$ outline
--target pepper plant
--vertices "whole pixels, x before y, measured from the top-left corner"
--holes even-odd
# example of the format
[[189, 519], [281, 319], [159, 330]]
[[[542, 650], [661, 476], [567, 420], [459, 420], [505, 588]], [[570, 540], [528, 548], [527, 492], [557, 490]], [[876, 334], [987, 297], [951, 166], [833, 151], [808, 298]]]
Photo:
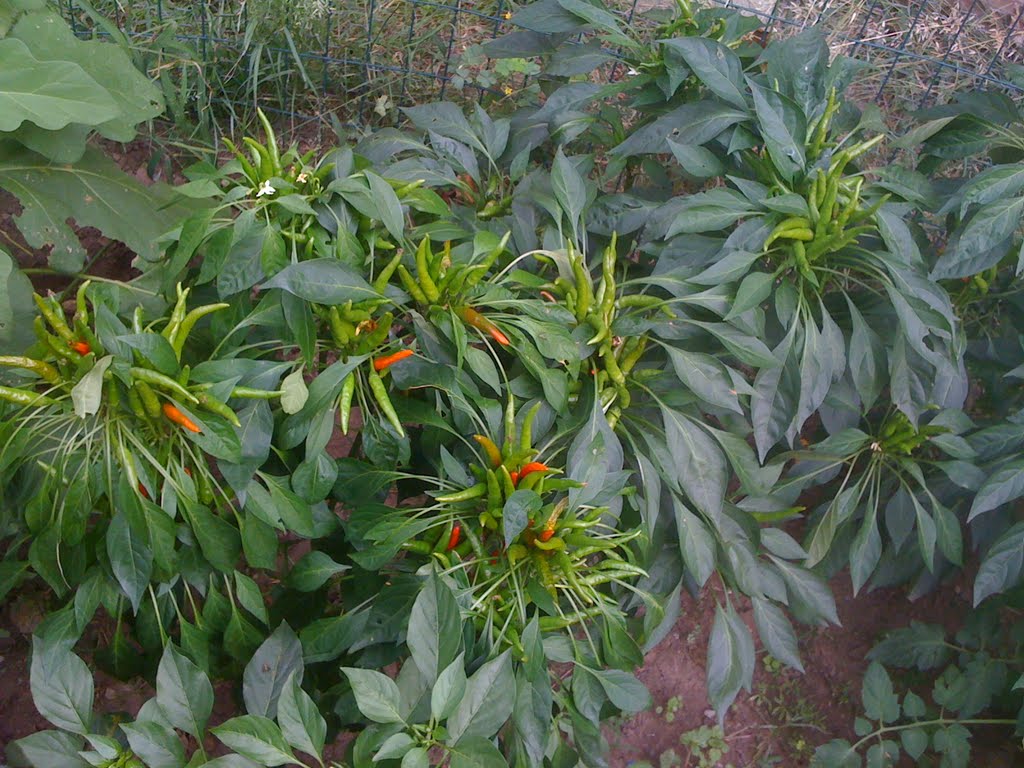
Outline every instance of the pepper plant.
[[[606, 765], [602, 717], [641, 710], [650, 700], [633, 671], [679, 617], [681, 592], [721, 582], [706, 664], [709, 697], [720, 718], [753, 677], [756, 644], [740, 609], [749, 600], [757, 637], [774, 658], [802, 670], [794, 620], [813, 625], [840, 621], [825, 578], [848, 566], [856, 589], [907, 582], [918, 595], [980, 553], [974, 600], [1002, 605], [1020, 581], [1020, 435], [1017, 240], [1017, 185], [1015, 112], [998, 99], [978, 113], [954, 105], [899, 141], [899, 163], [877, 167], [891, 136], [877, 113], [856, 111], [842, 93], [858, 70], [812, 31], [763, 47], [748, 16], [681, 3], [652, 37], [594, 3], [540, 0], [515, 15], [533, 33], [494, 42], [492, 49], [541, 58], [544, 96], [502, 116], [445, 102], [408, 108], [409, 130], [381, 130], [349, 146], [305, 152], [281, 146], [268, 119], [222, 163], [190, 166], [175, 216], [137, 260], [141, 275], [126, 282], [76, 279], [60, 297], [15, 298], [25, 279], [2, 260], [3, 403], [0, 591], [39, 575], [52, 590], [55, 610], [37, 634], [33, 674], [37, 705], [61, 729], [16, 742], [11, 761], [45, 766], [47, 749], [76, 765], [320, 765], [327, 734], [358, 729], [347, 762], [362, 765]], [[914, 698], [894, 709], [881, 667], [871, 667], [861, 743], [825, 746], [822, 759], [881, 761], [898, 729], [918, 755], [922, 733], [942, 752], [963, 755], [963, 739], [946, 714], [925, 722]], [[71, 650], [101, 608], [117, 625], [95, 662], [123, 677], [156, 668], [157, 695], [135, 722], [110, 731], [93, 727], [91, 686]], [[234, 754], [212, 759], [204, 752], [211, 677], [239, 678], [247, 712], [210, 730]], [[970, 179], [929, 180], [945, 158], [989, 151], [1000, 166]], [[579, 81], [583, 61], [634, 72], [608, 85]], [[990, 688], [1019, 665], [1008, 648]], [[964, 123], [975, 131], [971, 150], [956, 143]], [[985, 653], [985, 642], [961, 641], [965, 653]], [[974, 399], [971, 378], [990, 389]]]

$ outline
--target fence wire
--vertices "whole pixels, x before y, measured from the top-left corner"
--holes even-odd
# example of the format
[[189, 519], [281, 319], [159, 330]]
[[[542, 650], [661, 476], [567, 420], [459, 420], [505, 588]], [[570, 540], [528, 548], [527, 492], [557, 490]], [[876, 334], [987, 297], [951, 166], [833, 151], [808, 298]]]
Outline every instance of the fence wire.
[[[172, 112], [212, 112], [223, 108], [231, 119], [244, 120], [256, 105], [284, 115], [337, 123], [388, 124], [398, 119], [398, 107], [440, 98], [499, 98], [520, 88], [536, 74], [536, 63], [519, 59], [488, 59], [480, 45], [514, 30], [514, 12], [527, 3], [502, 0], [106, 0], [60, 0], [80, 35], [117, 33], [100, 19], [108, 19], [132, 46], [141, 65], [159, 76]], [[1024, 93], [1024, 0], [706, 0], [703, 5], [735, 8], [763, 19], [768, 37], [789, 35], [814, 24], [824, 28], [834, 52], [870, 63], [857, 96], [897, 109], [914, 109], [945, 100], [953, 89], [996, 88], [1016, 96]], [[605, 5], [639, 28], [672, 11], [675, 0], [609, 0]], [[613, 79], [621, 75], [622, 67], [610, 66], [597, 76]]]

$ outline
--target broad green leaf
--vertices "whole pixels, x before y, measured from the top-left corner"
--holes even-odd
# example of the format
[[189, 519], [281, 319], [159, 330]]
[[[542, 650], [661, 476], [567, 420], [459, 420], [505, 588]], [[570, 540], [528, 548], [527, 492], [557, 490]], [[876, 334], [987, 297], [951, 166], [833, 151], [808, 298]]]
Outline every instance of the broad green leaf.
[[834, 740], [816, 748], [811, 763], [812, 768], [860, 768], [863, 764], [860, 755], [855, 751], [847, 740]]
[[708, 100], [683, 105], [630, 134], [623, 142], [613, 148], [609, 154], [619, 157], [628, 157], [643, 154], [660, 154], [669, 152], [669, 139], [680, 144], [700, 146], [709, 142], [731, 126], [748, 119], [747, 112], [716, 100]]
[[131, 528], [125, 515], [119, 512], [114, 514], [108, 527], [105, 539], [107, 553], [113, 573], [118, 583], [131, 604], [134, 612], [138, 613], [142, 598], [149, 585], [153, 570], [153, 553], [148, 543], [140, 538]]
[[81, 659], [62, 646], [34, 637], [30, 678], [30, 686], [33, 702], [39, 713], [56, 726], [64, 730], [83, 735], [90, 734], [94, 692], [92, 673]]
[[297, 637], [286, 622], [282, 622], [259, 648], [246, 666], [243, 675], [243, 697], [246, 709], [249, 714], [260, 715], [273, 719], [277, 714], [279, 698], [286, 680], [294, 674], [300, 684], [303, 671], [302, 647]]
[[973, 597], [975, 607], [991, 595], [1003, 592], [1018, 584], [1024, 569], [1024, 523], [1017, 523], [996, 540], [987, 551], [975, 578]]
[[553, 696], [546, 668], [543, 674], [531, 681], [523, 669], [516, 676], [517, 687], [513, 719], [515, 731], [528, 757], [536, 764], [542, 764], [552, 726], [552, 714]]
[[132, 751], [144, 761], [148, 768], [182, 768], [185, 764], [185, 752], [180, 738], [173, 730], [154, 722], [135, 722], [133, 723], [121, 723], [120, 728], [126, 735]]
[[278, 700], [277, 717], [284, 739], [295, 749], [317, 757], [321, 756], [326, 736], [326, 723], [312, 699], [301, 687], [299, 680], [301, 675], [298, 670], [289, 675], [285, 681]]
[[668, 446], [679, 470], [677, 480], [695, 506], [713, 520], [721, 515], [728, 479], [726, 462], [717, 444], [703, 429], [681, 413], [667, 408], [661, 408]]
[[937, 261], [930, 275], [932, 279], [949, 279], [969, 276], [985, 270], [999, 262], [1005, 254], [1000, 249], [994, 250], [1008, 239], [1020, 225], [1024, 207], [1024, 196], [1006, 199], [1001, 199], [984, 206], [968, 221], [954, 247], [949, 248]]
[[651, 700], [650, 694], [644, 684], [629, 672], [617, 669], [592, 669], [591, 672], [599, 682], [609, 700], [622, 711], [628, 713], [636, 713], [642, 711], [650, 706]]
[[234, 574], [235, 586], [235, 595], [239, 605], [265, 625], [270, 624], [264, 596], [255, 581], [250, 577], [236, 570]]
[[854, 594], [857, 594], [870, 577], [878, 563], [882, 550], [882, 542], [876, 521], [876, 509], [872, 508], [867, 515], [851, 545], [849, 559]]
[[173, 191], [165, 185], [145, 186], [124, 172], [99, 149], [89, 148], [74, 165], [51, 162], [11, 141], [0, 140], [0, 186], [18, 198], [25, 210], [13, 220], [30, 246], [37, 249], [53, 244], [49, 260], [52, 267], [65, 272], [79, 271], [84, 265], [85, 251], [67, 220], [72, 218], [79, 227], [95, 227], [109, 238], [123, 242], [145, 262], [155, 261], [162, 252], [161, 237], [188, 213], [188, 207], [177, 203]]
[[282, 394], [280, 399], [281, 409], [285, 414], [295, 414], [302, 410], [308, 398], [309, 394], [305, 381], [303, 369], [299, 368], [284, 378], [281, 383], [280, 390]]
[[385, 760], [394, 760], [401, 759], [416, 743], [411, 736], [404, 732], [399, 732], [386, 739], [373, 757], [374, 762]]
[[19, 270], [17, 265], [7, 252], [0, 248], [0, 349], [9, 354], [18, 354], [36, 341], [32, 328], [34, 318], [37, 311], [32, 299], [32, 286], [28, 278]]
[[68, 732], [52, 730], [42, 730], [10, 743], [7, 747], [6, 755], [13, 768], [29, 767], [34, 768], [89, 768], [91, 764], [81, 757], [79, 753], [83, 744], [82, 737]]
[[541, 498], [535, 491], [523, 489], [514, 491], [506, 501], [502, 510], [502, 524], [505, 540], [505, 548], [509, 547], [528, 526], [529, 519], [537, 513], [543, 505]]
[[411, 107], [407, 107], [402, 110], [419, 130], [430, 132], [467, 144], [485, 155], [487, 151], [472, 129], [461, 108], [450, 102], [439, 102]]
[[791, 604], [798, 603], [805, 607], [817, 617], [837, 625], [840, 624], [834, 598], [830, 591], [827, 583], [815, 573], [804, 568], [788, 563], [773, 556], [769, 558], [774, 562], [787, 586]]
[[904, 751], [914, 760], [918, 760], [928, 746], [929, 741], [928, 732], [923, 728], [913, 728], [900, 731], [900, 738]]
[[377, 671], [346, 667], [341, 667], [342, 671], [346, 674], [355, 697], [357, 706], [364, 716], [375, 722], [387, 724], [404, 722], [400, 714], [400, 695], [398, 687], [392, 679]]
[[780, 365], [779, 361], [769, 348], [760, 340], [726, 323], [714, 323], [693, 321], [692, 324], [702, 328], [714, 336], [742, 363], [759, 368], [770, 368]]
[[800, 672], [805, 671], [798, 652], [798, 643], [792, 625], [781, 608], [768, 600], [756, 597], [752, 599], [756, 629], [765, 648], [772, 656]]
[[551, 185], [557, 201], [568, 219], [573, 235], [574, 241], [579, 242], [579, 229], [583, 210], [587, 201], [587, 190], [585, 181], [578, 171], [574, 163], [564, 155], [560, 145], [554, 159], [551, 172]]
[[1008, 502], [1024, 496], [1024, 460], [1019, 460], [1010, 463], [995, 473], [989, 478], [978, 492], [973, 502], [966, 522], [971, 522], [975, 517], [988, 512]]
[[464, 666], [464, 654], [460, 653], [438, 676], [431, 692], [431, 716], [439, 721], [444, 720], [454, 711], [463, 697], [466, 690], [467, 682]]
[[862, 685], [862, 699], [866, 717], [874, 721], [885, 723], [892, 723], [900, 717], [900, 708], [898, 698], [894, 692], [891, 680], [883, 666], [877, 662], [872, 662], [865, 674]]
[[766, 300], [771, 293], [774, 283], [771, 273], [754, 272], [744, 277], [738, 288], [730, 309], [723, 319], [727, 321], [756, 307]]
[[192, 531], [203, 555], [211, 565], [221, 572], [229, 573], [233, 570], [241, 551], [240, 537], [237, 530], [232, 525], [205, 506], [194, 502], [186, 497], [180, 497], [187, 519], [191, 524]]
[[716, 547], [714, 538], [701, 519], [688, 510], [680, 500], [673, 496], [673, 502], [680, 547], [684, 562], [698, 586], [703, 586], [714, 572], [716, 560]]
[[725, 171], [724, 165], [712, 151], [703, 146], [685, 145], [669, 140], [668, 145], [676, 160], [685, 172], [696, 179], [706, 179], [723, 175]]
[[349, 570], [350, 566], [340, 565], [333, 560], [325, 553], [319, 550], [312, 550], [302, 557], [291, 570], [285, 582], [287, 586], [302, 592], [311, 592], [320, 588], [334, 575]]
[[465, 695], [448, 720], [449, 745], [458, 745], [462, 740], [476, 737], [491, 738], [512, 714], [515, 698], [511, 694], [515, 685], [509, 650], [485, 663], [468, 680]]
[[450, 757], [449, 768], [507, 768], [507, 764], [499, 749], [488, 739], [480, 736], [472, 735], [462, 739], [455, 744], [448, 746]]
[[430, 763], [428, 750], [422, 747], [417, 747], [408, 751], [401, 760], [400, 768], [429, 768]]
[[[118, 45], [102, 40], [83, 40], [53, 11], [45, 11], [23, 15], [10, 35], [24, 42], [37, 58], [49, 61], [71, 62], [79, 66], [104, 89], [115, 104], [116, 117], [96, 125], [94, 116], [83, 122], [95, 127], [104, 137], [121, 142], [128, 142], [135, 138], [137, 125], [160, 115], [165, 108], [160, 90], [154, 82], [132, 62], [126, 50]], [[62, 145], [59, 155], [47, 155], [60, 162], [75, 162], [85, 148], [84, 136], [78, 141], [69, 138], [67, 131], [61, 131], [55, 145]], [[32, 146], [32, 141], [19, 131], [16, 138]]]
[[686, 351], [673, 347], [665, 346], [676, 374], [682, 383], [696, 395], [710, 405], [726, 409], [742, 414], [732, 380], [725, 366], [714, 357], [703, 353]]
[[717, 231], [731, 226], [739, 220], [756, 212], [753, 206], [739, 193], [731, 189], [722, 187], [691, 195], [683, 199], [677, 207], [677, 212], [666, 232], [666, 237], [671, 238], [679, 234], [690, 234]]
[[380, 299], [379, 295], [358, 272], [338, 260], [321, 258], [291, 264], [264, 283], [263, 289], [279, 288], [310, 302], [329, 305], [343, 304], [348, 301], [358, 302], [369, 299]]
[[24, 42], [14, 37], [0, 38], [0, 131], [11, 132], [27, 121], [47, 130], [61, 129], [71, 123], [80, 123], [93, 126], [117, 117], [118, 107], [109, 93], [77, 64], [69, 61], [38, 60]]
[[709, 700], [718, 714], [719, 722], [723, 719], [726, 711], [735, 699], [741, 687], [751, 685], [754, 661], [754, 644], [749, 632], [730, 604], [724, 609], [720, 604], [716, 609], [715, 618], [709, 639], [707, 669], [707, 684]]
[[786, 180], [792, 180], [796, 174], [805, 168], [804, 144], [806, 137], [806, 120], [799, 107], [786, 97], [776, 91], [766, 89], [749, 80], [754, 106], [761, 134], [774, 165]]
[[925, 624], [916, 620], [911, 622], [909, 627], [904, 627], [891, 632], [869, 652], [868, 657], [883, 664], [902, 667], [915, 667], [922, 671], [939, 667], [945, 664], [953, 653], [946, 641], [946, 633], [941, 626], [933, 624]]
[[394, 190], [383, 178], [370, 171], [363, 171], [369, 184], [370, 192], [377, 206], [382, 222], [389, 233], [395, 241], [401, 243], [404, 238], [404, 218], [401, 205]]
[[454, 660], [460, 648], [462, 633], [462, 622], [458, 604], [452, 591], [435, 572], [425, 582], [414, 603], [410, 615], [406, 641], [417, 667], [430, 683], [434, 682], [439, 674]]
[[215, 736], [227, 746], [242, 755], [264, 766], [277, 766], [295, 763], [295, 758], [290, 747], [285, 741], [279, 727], [272, 721], [264, 717], [253, 715], [246, 715], [234, 718], [210, 730]]
[[75, 413], [80, 419], [98, 413], [102, 401], [103, 379], [104, 374], [113, 360], [113, 356], [107, 355], [98, 360], [90, 370], [76, 383], [71, 392], [71, 396]]
[[213, 688], [205, 674], [193, 663], [179, 652], [172, 643], [167, 643], [158, 668], [156, 683], [156, 700], [163, 715], [172, 726], [202, 739], [213, 707]]
[[693, 37], [681, 37], [663, 42], [663, 45], [679, 53], [687, 65], [712, 93], [734, 106], [743, 110], [747, 109], [743, 79], [743, 68], [739, 58], [730, 48], [715, 40], [695, 36]]

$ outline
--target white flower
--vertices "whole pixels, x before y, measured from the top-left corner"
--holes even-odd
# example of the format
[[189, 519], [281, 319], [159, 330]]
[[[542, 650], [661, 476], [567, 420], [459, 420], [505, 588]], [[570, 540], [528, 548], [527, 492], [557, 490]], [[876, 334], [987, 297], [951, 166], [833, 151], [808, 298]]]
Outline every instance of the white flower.
[[276, 191], [269, 181], [264, 181], [261, 187], [256, 191], [256, 197], [261, 197], [265, 195], [269, 196], [273, 195]]
[[627, 75], [630, 76], [635, 76], [639, 74], [639, 72], [635, 69], [631, 67], [627, 69]]
[[306, 183], [308, 180], [308, 176], [306, 172], [302, 172], [298, 174], [296, 179], [297, 183], [302, 184]]

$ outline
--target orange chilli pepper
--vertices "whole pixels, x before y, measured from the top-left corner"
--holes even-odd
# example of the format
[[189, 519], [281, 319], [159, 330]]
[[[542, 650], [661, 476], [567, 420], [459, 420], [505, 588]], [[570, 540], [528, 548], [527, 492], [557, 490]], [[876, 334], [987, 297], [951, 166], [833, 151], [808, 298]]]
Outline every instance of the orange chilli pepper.
[[549, 471], [550, 468], [546, 465], [540, 462], [531, 462], [523, 466], [518, 478], [521, 479], [534, 472], [540, 472]]
[[201, 433], [201, 429], [175, 406], [169, 403], [165, 402], [162, 406], [163, 413], [168, 420], [177, 425], [189, 431], [196, 433]]
[[517, 471], [510, 471], [510, 476], [512, 480], [513, 485], [517, 487], [520, 477], [520, 473]]
[[73, 341], [68, 344], [75, 352], [82, 356], [88, 355], [91, 351], [91, 348], [89, 344], [83, 341]]
[[546, 542], [552, 538], [556, 529], [552, 528], [550, 529], [546, 528], [536, 537], [542, 542]]
[[405, 349], [386, 356], [377, 358], [373, 360], [373, 367], [378, 373], [383, 371], [398, 362], [414, 354], [413, 350]]
[[456, 522], [452, 529], [446, 549], [446, 551], [452, 551], [459, 543], [461, 531], [461, 525]]
[[504, 346], [509, 346], [511, 343], [507, 336], [490, 320], [474, 309], [470, 307], [463, 307], [460, 312], [462, 319], [471, 326], [487, 333], [497, 342]]

